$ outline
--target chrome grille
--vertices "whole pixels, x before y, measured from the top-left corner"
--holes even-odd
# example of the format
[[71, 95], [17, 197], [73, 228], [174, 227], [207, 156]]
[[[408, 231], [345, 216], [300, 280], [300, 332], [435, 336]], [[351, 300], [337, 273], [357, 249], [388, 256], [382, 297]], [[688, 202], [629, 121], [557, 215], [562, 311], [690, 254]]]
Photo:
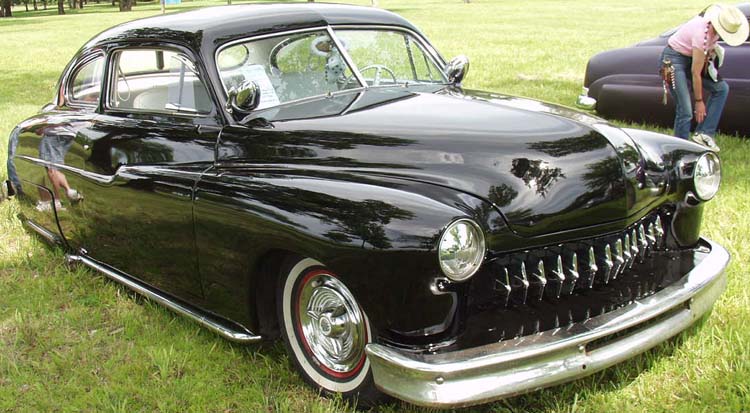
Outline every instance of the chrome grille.
[[644, 262], [651, 253], [665, 248], [667, 231], [665, 225], [666, 220], [658, 211], [647, 216], [619, 233], [568, 243], [526, 251], [510, 253], [498, 258], [495, 263], [494, 291], [502, 306], [522, 305], [547, 299], [558, 299], [562, 296], [574, 294], [575, 291], [591, 289], [596, 285], [605, 285], [618, 278], [635, 264]]

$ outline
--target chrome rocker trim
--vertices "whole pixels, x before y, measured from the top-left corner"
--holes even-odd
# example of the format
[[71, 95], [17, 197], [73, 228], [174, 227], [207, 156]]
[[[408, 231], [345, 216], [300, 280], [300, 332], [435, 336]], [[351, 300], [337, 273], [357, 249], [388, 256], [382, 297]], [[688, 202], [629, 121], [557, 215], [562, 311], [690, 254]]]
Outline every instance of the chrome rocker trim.
[[29, 219], [22, 221], [22, 224], [28, 228], [34, 231], [39, 235], [46, 241], [52, 245], [63, 245], [62, 239], [56, 234], [48, 230], [44, 227]]
[[234, 325], [230, 322], [221, 322], [211, 318], [200, 310], [177, 301], [157, 290], [138, 281], [123, 273], [84, 255], [77, 255], [67, 254], [66, 259], [71, 263], [79, 262], [101, 273], [112, 280], [157, 303], [181, 315], [188, 317], [200, 325], [233, 342], [247, 344], [259, 342], [263, 337], [255, 335], [238, 325]]
[[460, 407], [483, 403], [520, 394], [584, 377], [644, 352], [686, 329], [709, 310], [726, 287], [727, 280], [724, 271], [730, 259], [728, 252], [721, 246], [704, 238], [700, 243], [709, 247], [711, 252], [679, 281], [650, 296], [619, 309], [567, 327], [475, 348], [434, 355], [418, 355], [378, 344], [369, 344], [366, 348], [376, 386], [386, 393], [418, 405], [437, 407]]

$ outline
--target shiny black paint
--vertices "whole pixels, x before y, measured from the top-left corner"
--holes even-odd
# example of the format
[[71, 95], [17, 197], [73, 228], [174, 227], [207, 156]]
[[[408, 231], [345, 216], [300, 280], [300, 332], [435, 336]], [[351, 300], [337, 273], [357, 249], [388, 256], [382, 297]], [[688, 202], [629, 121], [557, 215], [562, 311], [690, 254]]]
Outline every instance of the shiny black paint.
[[[490, 202], [503, 212], [515, 233], [527, 237], [613, 221], [613, 217], [633, 215], [649, 206], [666, 191], [666, 173], [662, 164], [641, 165], [640, 155], [632, 139], [620, 130], [609, 126], [596, 119], [562, 108], [523, 99], [485, 93], [442, 88], [438, 90], [372, 90], [353, 97], [345, 95], [326, 100], [323, 106], [310, 102], [259, 112], [243, 121], [253, 128], [262, 139], [236, 142], [223, 139], [219, 149], [219, 160], [245, 159], [254, 160], [260, 152], [266, 164], [286, 163], [318, 168], [354, 168], [369, 174], [384, 174], [456, 188]], [[566, 214], [576, 210], [586, 212], [584, 219], [573, 222]], [[395, 162], [390, 154], [394, 147], [400, 151], [400, 162]], [[606, 131], [606, 139], [597, 130]], [[568, 118], [573, 113], [577, 122]], [[434, 121], [433, 116], [447, 121]], [[324, 113], [313, 112], [322, 108]]]
[[[435, 266], [434, 243], [441, 225], [465, 214], [446, 205], [401, 189], [402, 185], [390, 187], [354, 180], [346, 181], [342, 174], [334, 179], [313, 174], [307, 176], [291, 175], [289, 171], [226, 169], [218, 169], [216, 175], [209, 173], [199, 183], [196, 194], [196, 239], [201, 251], [201, 273], [209, 282], [206, 289], [208, 298], [221, 303], [221, 297], [235, 296], [240, 302], [256, 290], [250, 287], [257, 281], [253, 270], [262, 267], [264, 258], [274, 251], [292, 251], [303, 256], [311, 256], [324, 263], [346, 283], [366, 310], [374, 326], [405, 332], [442, 324], [453, 302], [447, 297], [432, 297], [428, 284], [432, 277], [439, 275]], [[402, 314], [403, 302], [429, 306], [433, 311]], [[242, 295], [237, 295], [238, 284], [248, 288], [239, 288]]]
[[[352, 16], [348, 7], [318, 6], [326, 13], [307, 13], [291, 25], [262, 20], [277, 11], [296, 11], [298, 6], [262, 6], [269, 14], [242, 13], [208, 30], [200, 29], [225, 9], [194, 16], [191, 12], [129, 23], [101, 34], [81, 50], [61, 79], [95, 48], [103, 53], [132, 45], [176, 48], [194, 58], [216, 107], [213, 114], [200, 117], [113, 111], [101, 103], [95, 107], [69, 106], [62, 87], [54, 105], [20, 125], [11, 143], [17, 156], [9, 161], [22, 181], [25, 217], [56, 233], [70, 250], [78, 250], [206, 311], [241, 324], [253, 331], [271, 330], [273, 311], [268, 312], [268, 296], [274, 296], [279, 258], [292, 254], [312, 257], [324, 263], [347, 284], [366, 311], [379, 340], [403, 346], [425, 346], [455, 338], [466, 329], [470, 310], [467, 294], [478, 283], [445, 283], [442, 293], [434, 290], [441, 277], [435, 248], [442, 230], [456, 218], [475, 218], [487, 235], [489, 261], [504, 252], [557, 244], [621, 230], [660, 204], [676, 207], [675, 246], [691, 246], [697, 239], [702, 208], [684, 204], [692, 184], [690, 168], [703, 150], [694, 144], [660, 135], [614, 128], [597, 118], [549, 104], [514, 97], [444, 86], [419, 86], [360, 90], [257, 111], [239, 121], [222, 109], [224, 97], [212, 61], [217, 44], [248, 35], [328, 23], [357, 24], [366, 21], [416, 29], [387, 13], [358, 8]], [[84, 201], [70, 202], [61, 194], [63, 208], [37, 211], [37, 201], [55, 196], [38, 147], [45, 138], [62, 136], [69, 147], [60, 166], [70, 185], [84, 194]]]

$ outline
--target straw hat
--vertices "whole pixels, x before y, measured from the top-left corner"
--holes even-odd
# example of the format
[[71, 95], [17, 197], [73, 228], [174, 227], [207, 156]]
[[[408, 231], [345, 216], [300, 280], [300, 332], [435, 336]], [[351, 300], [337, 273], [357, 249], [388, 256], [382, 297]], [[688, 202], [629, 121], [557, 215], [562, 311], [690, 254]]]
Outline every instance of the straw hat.
[[734, 6], [726, 5], [713, 5], [704, 13], [710, 20], [714, 28], [724, 42], [730, 46], [737, 46], [748, 40], [749, 29], [748, 20], [744, 13]]

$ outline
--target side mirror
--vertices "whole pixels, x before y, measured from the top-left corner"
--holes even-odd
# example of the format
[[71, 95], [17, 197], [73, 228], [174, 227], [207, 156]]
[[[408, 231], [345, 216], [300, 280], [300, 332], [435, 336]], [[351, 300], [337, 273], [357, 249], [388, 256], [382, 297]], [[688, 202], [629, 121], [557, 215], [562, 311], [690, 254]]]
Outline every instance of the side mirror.
[[260, 102], [260, 87], [253, 81], [245, 81], [237, 87], [233, 87], [228, 91], [227, 110], [231, 113], [237, 112], [244, 113], [248, 113], [257, 107]]
[[467, 74], [469, 69], [469, 60], [467, 56], [463, 55], [459, 55], [451, 60], [446, 66], [445, 71], [449, 81], [456, 85], [460, 85], [460, 84]]

